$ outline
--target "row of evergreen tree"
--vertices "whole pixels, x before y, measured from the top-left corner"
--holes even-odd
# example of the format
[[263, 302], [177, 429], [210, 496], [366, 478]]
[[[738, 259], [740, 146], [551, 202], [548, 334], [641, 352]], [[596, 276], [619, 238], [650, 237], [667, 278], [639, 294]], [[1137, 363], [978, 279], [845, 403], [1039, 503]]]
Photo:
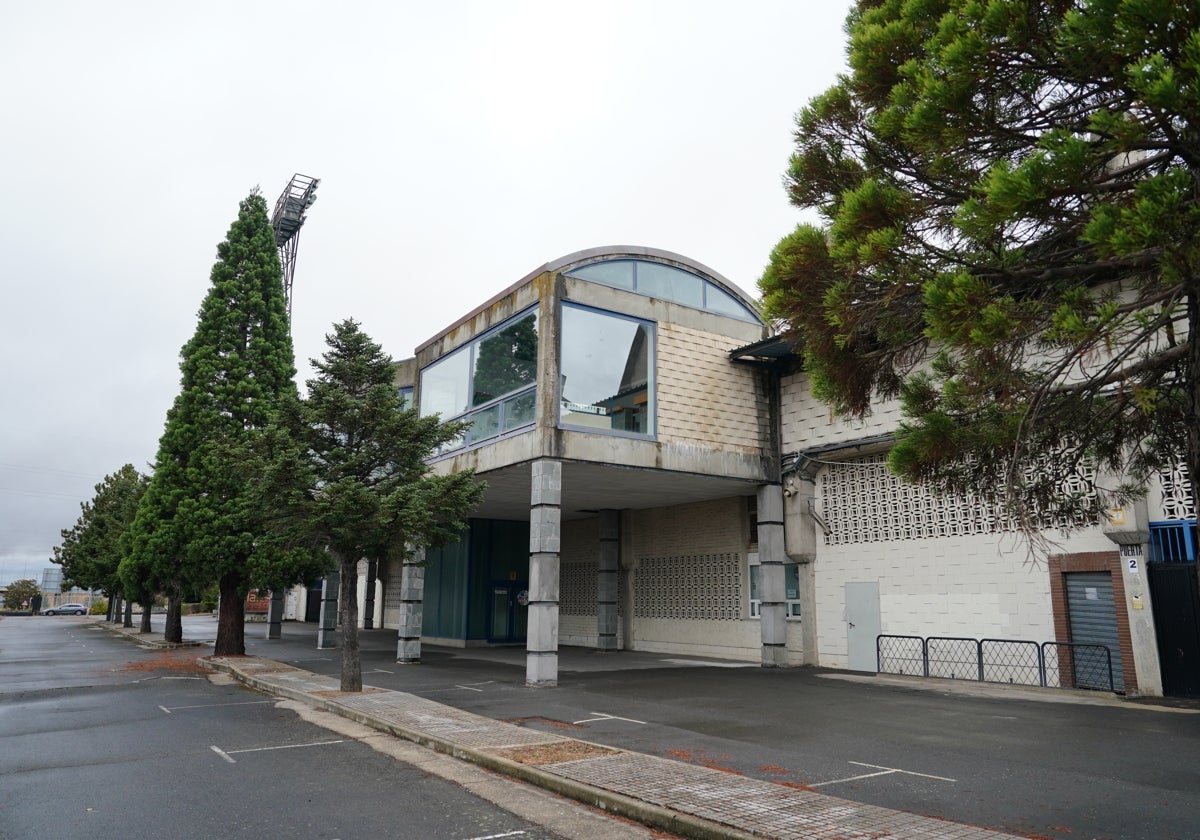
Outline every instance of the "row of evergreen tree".
[[415, 546], [439, 545], [456, 536], [484, 489], [470, 471], [447, 476], [432, 476], [425, 461], [437, 447], [461, 434], [463, 425], [420, 416], [405, 406], [395, 385], [392, 359], [350, 319], [335, 325], [303, 398], [299, 393], [280, 264], [264, 198], [255, 190], [240, 203], [238, 216], [221, 243], [195, 333], [181, 350], [181, 390], [168, 414], [151, 474], [145, 477], [129, 463], [105, 478], [73, 527], [63, 531], [52, 561], [63, 566], [65, 584], [95, 589], [143, 606], [142, 630], [149, 631], [150, 605], [158, 595], [167, 601], [166, 640], [182, 642], [181, 604], [216, 586], [220, 605], [214, 656], [245, 654], [244, 603], [250, 589], [278, 590], [340, 571], [342, 690], [361, 690], [357, 632], [357, 568], [360, 560], [386, 561], [403, 557]]

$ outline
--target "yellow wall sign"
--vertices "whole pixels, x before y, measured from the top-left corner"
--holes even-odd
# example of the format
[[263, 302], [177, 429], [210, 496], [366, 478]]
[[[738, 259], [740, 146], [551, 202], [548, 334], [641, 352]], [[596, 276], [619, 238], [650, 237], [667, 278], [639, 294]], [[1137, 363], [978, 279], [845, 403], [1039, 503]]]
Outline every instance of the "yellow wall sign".
[[1126, 516], [1124, 508], [1110, 508], [1108, 512], [1110, 523], [1114, 526], [1124, 526], [1126, 523]]

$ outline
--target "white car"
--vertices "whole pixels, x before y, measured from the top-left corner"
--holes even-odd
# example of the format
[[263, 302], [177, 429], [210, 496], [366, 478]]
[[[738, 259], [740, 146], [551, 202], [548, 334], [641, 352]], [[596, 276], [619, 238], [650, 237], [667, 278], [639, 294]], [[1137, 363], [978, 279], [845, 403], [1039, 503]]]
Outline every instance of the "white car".
[[72, 615], [81, 616], [87, 614], [87, 608], [85, 605], [76, 603], [68, 603], [44, 609], [41, 614], [46, 616], [61, 615]]

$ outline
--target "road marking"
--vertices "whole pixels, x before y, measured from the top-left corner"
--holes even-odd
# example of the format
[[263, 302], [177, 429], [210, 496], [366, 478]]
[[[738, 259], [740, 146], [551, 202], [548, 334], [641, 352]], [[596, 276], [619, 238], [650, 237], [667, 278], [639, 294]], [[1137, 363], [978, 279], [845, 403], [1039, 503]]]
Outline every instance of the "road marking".
[[610, 715], [593, 711], [588, 713], [596, 717], [581, 720], [572, 722], [574, 726], [585, 723], [609, 720], [618, 720], [637, 724], [646, 725], [646, 722], [638, 720]]
[[493, 683], [494, 681], [491, 680], [472, 684], [456, 684], [454, 688], [438, 689], [432, 689], [421, 693], [426, 694], [446, 692], [457, 689], [465, 690], [469, 690], [477, 692], [483, 692], [483, 689], [473, 686], [486, 685]]
[[168, 708], [160, 705], [159, 708], [169, 714], [173, 711], [202, 708], [229, 706], [252, 705], [275, 703], [275, 700], [264, 700], [260, 701], [244, 701], [224, 703], [189, 705]]
[[236, 754], [278, 750], [319, 746], [344, 743], [344, 739], [337, 740], [315, 742], [304, 744], [281, 745], [276, 746], [225, 751], [214, 745], [210, 745], [210, 749], [215, 752], [230, 763], [237, 763], [231, 756]]
[[525, 835], [526, 831], [522, 830], [513, 831], [499, 834], [488, 835], [472, 838], [467, 838], [467, 840], [499, 840], [499, 838], [505, 838]]
[[379, 672], [391, 674], [395, 672], [386, 669], [374, 668], [366, 673], [375, 673]]
[[873, 768], [880, 772], [867, 773], [839, 779], [835, 779], [817, 783], [811, 783], [806, 786], [815, 788], [828, 785], [848, 782], [892, 774], [899, 774], [910, 775], [953, 783], [957, 783], [956, 779], [883, 766], [854, 761], [850, 761], [848, 763], [863, 767]]
[[762, 667], [755, 663], [746, 662], [712, 661], [674, 658], [666, 658], [659, 661], [671, 664], [685, 666], [707, 667], [730, 668], [741, 668]]

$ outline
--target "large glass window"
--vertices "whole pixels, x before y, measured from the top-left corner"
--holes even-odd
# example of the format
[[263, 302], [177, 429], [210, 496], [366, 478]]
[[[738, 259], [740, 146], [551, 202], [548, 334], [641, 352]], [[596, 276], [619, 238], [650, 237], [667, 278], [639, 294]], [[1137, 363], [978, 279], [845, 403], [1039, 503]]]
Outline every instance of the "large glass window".
[[740, 300], [714, 283], [688, 271], [661, 263], [645, 260], [617, 259], [597, 262], [571, 270], [567, 275], [601, 284], [629, 290], [648, 296], [677, 303], [746, 321], [761, 323], [761, 319]]
[[472, 423], [465, 436], [442, 448], [443, 453], [533, 424], [535, 420], [538, 334], [538, 315], [535, 308], [520, 315], [424, 368], [420, 376], [420, 416], [439, 415], [445, 420], [462, 419]]
[[653, 437], [655, 414], [653, 380], [654, 363], [653, 328], [649, 323], [564, 303], [562, 307], [561, 343], [560, 424], [569, 427], [609, 431]]

